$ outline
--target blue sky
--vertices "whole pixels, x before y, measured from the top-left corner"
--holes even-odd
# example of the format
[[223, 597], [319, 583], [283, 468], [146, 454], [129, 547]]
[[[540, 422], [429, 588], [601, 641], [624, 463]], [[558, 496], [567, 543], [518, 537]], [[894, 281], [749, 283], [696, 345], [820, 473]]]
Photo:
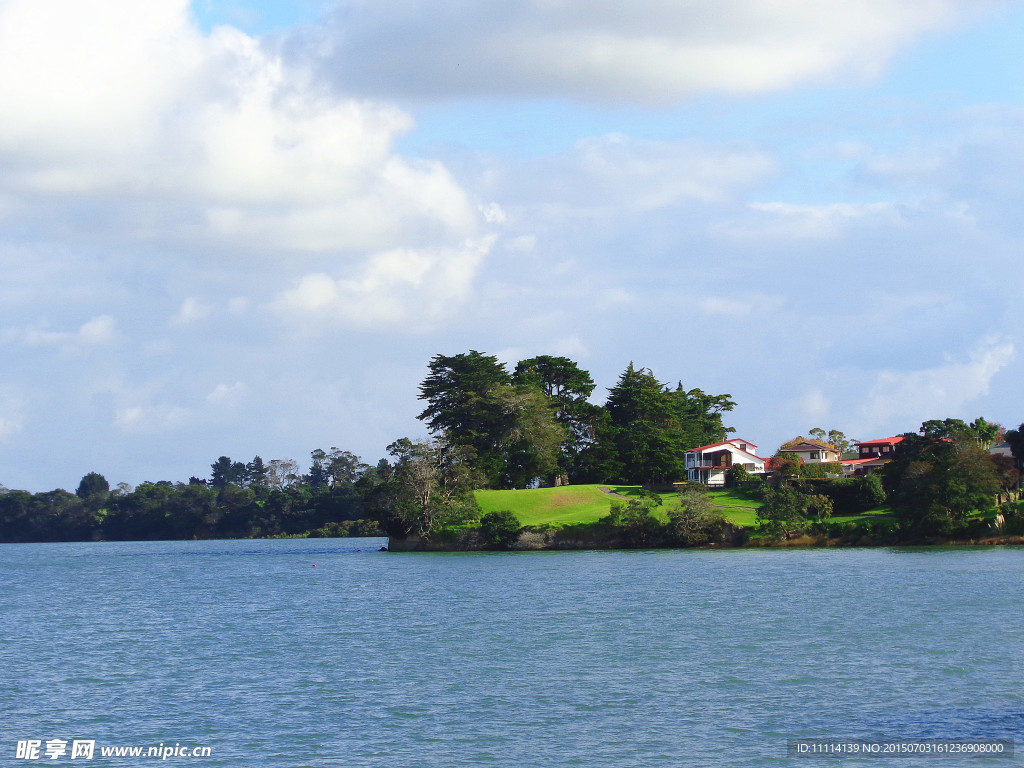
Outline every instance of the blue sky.
[[173, 0], [9, 0], [0, 11], [0, 299], [0, 485], [31, 490], [74, 487], [85, 472], [100, 471], [113, 483], [206, 476], [217, 456], [307, 459], [311, 449], [338, 446], [376, 462], [394, 438], [424, 436], [415, 395], [430, 356], [478, 349], [514, 361], [539, 354], [566, 354], [594, 374], [599, 401], [630, 360], [666, 381], [732, 395], [739, 404], [729, 423], [766, 453], [816, 425], [865, 440], [914, 429], [926, 418], [987, 418], [1013, 427], [1024, 421], [1020, 400], [1024, 142], [1024, 5], [1018, 2], [858, 0], [643, 0], [624, 15], [621, 3], [566, 0], [253, 3]]

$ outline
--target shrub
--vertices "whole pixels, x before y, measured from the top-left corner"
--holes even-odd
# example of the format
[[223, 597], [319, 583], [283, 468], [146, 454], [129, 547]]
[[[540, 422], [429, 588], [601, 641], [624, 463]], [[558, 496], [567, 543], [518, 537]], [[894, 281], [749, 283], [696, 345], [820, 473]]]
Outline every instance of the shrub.
[[752, 476], [742, 464], [733, 464], [726, 473], [725, 484], [726, 488], [736, 488], [741, 487], [750, 480]]
[[721, 540], [729, 528], [729, 524], [721, 513], [714, 508], [706, 492], [701, 488], [688, 488], [680, 492], [680, 507], [668, 512], [669, 521], [666, 527], [666, 533], [670, 542], [682, 546], [699, 546]]
[[620, 502], [612, 502], [610, 506], [609, 515], [601, 519], [620, 531], [627, 546], [645, 546], [657, 532], [661, 525], [651, 512], [655, 504], [650, 499], [630, 499], [624, 503]]
[[830, 475], [842, 475], [842, 465], [836, 462], [830, 462], [828, 463], [806, 463], [800, 466], [799, 471], [800, 476], [806, 478], [825, 478]]
[[514, 513], [507, 510], [491, 512], [483, 515], [480, 519], [480, 533], [487, 545], [496, 548], [504, 549], [509, 547], [517, 540], [522, 526]]

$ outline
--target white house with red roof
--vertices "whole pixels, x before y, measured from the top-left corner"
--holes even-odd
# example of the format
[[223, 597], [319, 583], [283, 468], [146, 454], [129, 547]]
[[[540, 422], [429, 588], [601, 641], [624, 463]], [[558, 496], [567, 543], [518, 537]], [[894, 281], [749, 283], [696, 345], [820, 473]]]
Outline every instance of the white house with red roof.
[[688, 481], [715, 486], [725, 485], [725, 477], [729, 468], [735, 465], [741, 465], [751, 474], [764, 474], [766, 458], [756, 456], [757, 445], [737, 437], [726, 441], [703, 446], [689, 450], [685, 454], [685, 465]]
[[904, 440], [903, 436], [896, 436], [855, 443], [859, 449], [857, 459], [844, 460], [841, 462], [845, 476], [870, 474], [891, 460], [898, 444]]

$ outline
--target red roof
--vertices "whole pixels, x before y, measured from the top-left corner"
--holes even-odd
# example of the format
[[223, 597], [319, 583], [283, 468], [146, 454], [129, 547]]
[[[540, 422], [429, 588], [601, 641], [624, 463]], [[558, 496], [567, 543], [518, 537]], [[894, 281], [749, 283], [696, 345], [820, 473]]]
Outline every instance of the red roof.
[[881, 445], [886, 444], [893, 445], [900, 442], [905, 438], [902, 436], [883, 438], [868, 441], [862, 441], [855, 444], [859, 446]]

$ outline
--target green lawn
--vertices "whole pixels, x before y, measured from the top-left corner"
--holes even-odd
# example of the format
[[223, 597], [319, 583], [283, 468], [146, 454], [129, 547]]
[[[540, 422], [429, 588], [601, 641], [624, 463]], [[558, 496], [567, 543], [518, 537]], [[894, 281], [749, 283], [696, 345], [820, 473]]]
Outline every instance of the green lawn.
[[[618, 497], [598, 490], [603, 486], [619, 496], [639, 496], [641, 486], [604, 486], [593, 484], [522, 490], [482, 490], [474, 492], [482, 513], [507, 510], [513, 512], [523, 525], [565, 524], [594, 522], [608, 514], [610, 504]], [[761, 506], [761, 502], [735, 490], [717, 490], [711, 492], [713, 502], [726, 519], [737, 525], [747, 527], [755, 525], [755, 508]], [[658, 517], [664, 518], [664, 512], [677, 504], [676, 492], [658, 493], [663, 502]]]
[[513, 512], [523, 525], [562, 524], [596, 522], [599, 518], [608, 514], [610, 504], [616, 498], [599, 490], [600, 485], [576, 485], [548, 488], [517, 490], [481, 490], [474, 492], [482, 513], [507, 510]]

